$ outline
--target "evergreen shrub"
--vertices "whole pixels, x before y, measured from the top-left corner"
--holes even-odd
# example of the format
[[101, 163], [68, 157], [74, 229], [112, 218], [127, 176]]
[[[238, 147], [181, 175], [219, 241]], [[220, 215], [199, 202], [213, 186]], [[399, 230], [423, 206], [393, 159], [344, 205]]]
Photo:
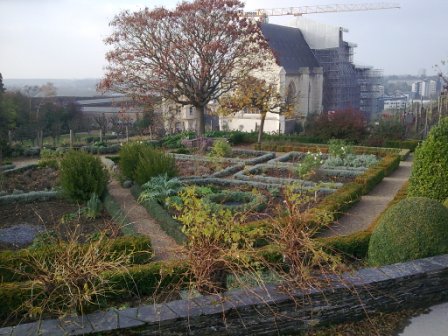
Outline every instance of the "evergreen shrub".
[[370, 239], [368, 253], [368, 260], [371, 265], [384, 265], [428, 257], [441, 254], [448, 253], [448, 209], [441, 205], [438, 201], [422, 197], [411, 197], [401, 201], [387, 210], [381, 218]]
[[109, 176], [107, 171], [103, 166], [99, 158], [87, 153], [80, 151], [71, 151], [66, 153], [60, 164], [60, 184], [65, 194], [73, 200], [84, 202], [90, 199], [92, 193], [96, 193], [98, 195], [102, 195], [106, 188]]
[[415, 154], [413, 168], [409, 182], [409, 195], [412, 196], [428, 197], [442, 201], [448, 197], [448, 118], [443, 118], [440, 123], [431, 130], [426, 140], [416, 149]]
[[129, 143], [122, 147], [119, 154], [119, 162], [122, 175], [135, 181], [140, 184], [143, 184], [149, 181], [153, 177], [166, 174], [168, 177], [172, 177], [176, 175], [175, 159], [172, 155], [166, 154], [163, 151], [157, 150], [145, 143]]

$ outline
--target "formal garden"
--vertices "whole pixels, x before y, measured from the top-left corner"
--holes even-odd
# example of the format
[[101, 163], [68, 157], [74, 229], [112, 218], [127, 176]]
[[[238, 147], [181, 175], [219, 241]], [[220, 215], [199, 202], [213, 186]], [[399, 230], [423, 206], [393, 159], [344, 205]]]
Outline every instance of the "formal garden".
[[[286, 295], [292, 291], [327, 287], [345, 274], [369, 266], [387, 265], [447, 253], [448, 249], [446, 227], [448, 220], [446, 181], [447, 136], [448, 122], [445, 118], [415, 151], [413, 174], [391, 201], [389, 208], [364, 230], [349, 235], [320, 238], [320, 234], [397, 168], [411, 151], [406, 149], [355, 146], [343, 140], [332, 139], [326, 144], [310, 144], [284, 140], [248, 146], [235, 146], [231, 137], [200, 138], [195, 146], [179, 137], [174, 141], [169, 138], [158, 142], [139, 141], [123, 144], [116, 150], [104, 151], [102, 157], [86, 148], [77, 150], [41, 150], [38, 162], [17, 168], [11, 163], [2, 166], [0, 185], [0, 276], [1, 318], [7, 326], [39, 319], [72, 316], [110, 307], [123, 308], [152, 303], [222, 294], [229, 290], [272, 285], [281, 286]], [[150, 237], [139, 234], [123, 208], [108, 192], [108, 182], [115, 179], [132, 193], [135, 203], [141, 204], [164, 232], [176, 242], [174, 258], [157, 258], [158, 251], [153, 250]]]

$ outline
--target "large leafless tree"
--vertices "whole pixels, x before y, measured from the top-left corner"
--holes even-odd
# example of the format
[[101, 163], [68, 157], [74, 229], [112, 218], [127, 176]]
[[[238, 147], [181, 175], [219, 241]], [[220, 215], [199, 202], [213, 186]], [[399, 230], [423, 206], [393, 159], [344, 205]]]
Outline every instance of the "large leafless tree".
[[111, 23], [114, 32], [104, 41], [112, 48], [106, 57], [109, 63], [105, 77], [99, 85], [100, 90], [109, 90], [126, 94], [138, 99], [153, 97], [163, 98], [182, 105], [193, 105], [199, 113], [198, 134], [203, 135], [205, 130], [204, 117], [206, 104], [233, 89], [235, 85], [251, 71], [261, 67], [266, 57], [262, 54], [269, 51], [267, 43], [263, 37], [257, 23], [248, 20], [242, 16], [243, 3], [238, 0], [196, 0], [190, 3], [182, 2], [173, 10], [158, 8], [152, 10], [146, 9], [135, 12], [125, 11], [115, 17]]

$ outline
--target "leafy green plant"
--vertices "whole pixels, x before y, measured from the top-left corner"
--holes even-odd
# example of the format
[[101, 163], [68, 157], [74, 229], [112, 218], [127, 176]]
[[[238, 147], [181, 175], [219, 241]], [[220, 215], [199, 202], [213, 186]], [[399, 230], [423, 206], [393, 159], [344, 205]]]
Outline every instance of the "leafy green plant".
[[149, 146], [141, 142], [131, 142], [122, 146], [119, 152], [119, 165], [121, 174], [133, 180], [135, 179], [135, 172], [137, 164], [139, 160], [140, 154]]
[[50, 167], [56, 169], [58, 169], [60, 165], [60, 161], [61, 161], [64, 155], [64, 153], [60, 151], [56, 151], [48, 149], [42, 149], [40, 152], [40, 158], [38, 164], [41, 167]]
[[297, 164], [296, 168], [296, 172], [300, 179], [304, 179], [309, 175], [313, 173], [319, 166], [323, 164], [322, 153], [312, 153], [308, 152], [301, 161]]
[[342, 159], [344, 159], [347, 155], [352, 153], [353, 149], [351, 145], [348, 144], [345, 140], [337, 139], [330, 139], [328, 143], [328, 147], [329, 155], [335, 157]]
[[224, 191], [219, 193], [210, 194], [204, 197], [204, 203], [208, 205], [213, 211], [217, 211], [224, 208], [229, 210], [233, 213], [240, 212], [257, 211], [261, 211], [266, 208], [267, 204], [267, 200], [265, 196], [260, 193], [256, 191], [251, 192], [231, 191]]
[[209, 154], [212, 157], [220, 157], [218, 158], [228, 157], [231, 155], [232, 151], [231, 145], [225, 140], [215, 140]]
[[119, 162], [121, 174], [140, 184], [143, 184], [147, 182], [153, 177], [165, 174], [169, 177], [175, 176], [176, 174], [175, 160], [173, 156], [155, 149], [149, 145], [142, 142], [135, 142], [124, 145], [121, 149], [119, 155]]
[[368, 254], [369, 263], [373, 265], [382, 265], [389, 264], [433, 256], [440, 254], [448, 253], [448, 232], [447, 228], [448, 218], [448, 209], [438, 202], [438, 201], [422, 197], [411, 197], [401, 201], [387, 210], [382, 216], [370, 239]]
[[71, 199], [83, 202], [88, 200], [93, 192], [98, 195], [102, 195], [106, 188], [109, 176], [107, 171], [103, 166], [99, 158], [87, 153], [80, 151], [70, 151], [64, 155], [60, 165], [60, 182], [62, 189]]
[[167, 197], [175, 195], [180, 189], [182, 185], [180, 180], [177, 178], [169, 178], [167, 174], [166, 174], [153, 177], [146, 183], [141, 186], [142, 190], [138, 198], [138, 202], [141, 203], [150, 200], [155, 200], [159, 202], [159, 203], [163, 203]]
[[101, 201], [96, 193], [92, 193], [91, 197], [90, 198], [87, 202], [86, 206], [83, 211], [85, 216], [90, 219], [94, 219], [98, 217], [101, 212], [102, 208], [102, 204]]
[[323, 162], [322, 168], [348, 167], [356, 168], [363, 167], [367, 168], [379, 162], [375, 155], [371, 154], [366, 154], [360, 155], [348, 154], [343, 158], [336, 156], [331, 156]]
[[183, 225], [182, 230], [187, 237], [186, 246], [186, 259], [188, 263], [191, 274], [191, 278], [196, 289], [203, 293], [215, 293], [226, 289], [227, 283], [227, 274], [236, 268], [239, 268], [244, 261], [244, 249], [251, 244], [238, 229], [239, 225], [239, 219], [232, 215], [230, 209], [220, 209], [216, 211], [212, 211], [202, 200], [197, 194], [194, 185], [183, 189], [180, 193], [182, 204], [175, 208], [181, 213], [177, 218]]
[[448, 118], [443, 118], [440, 123], [431, 130], [427, 138], [415, 151], [414, 160], [411, 176], [409, 180], [409, 196], [416, 196], [427, 197], [443, 201], [448, 197]]
[[134, 179], [137, 183], [141, 185], [149, 181], [153, 177], [158, 176], [164, 174], [168, 177], [173, 177], [177, 175], [175, 160], [174, 156], [170, 155], [158, 150], [156, 150], [150, 147], [146, 147], [140, 154], [139, 159], [136, 166]]

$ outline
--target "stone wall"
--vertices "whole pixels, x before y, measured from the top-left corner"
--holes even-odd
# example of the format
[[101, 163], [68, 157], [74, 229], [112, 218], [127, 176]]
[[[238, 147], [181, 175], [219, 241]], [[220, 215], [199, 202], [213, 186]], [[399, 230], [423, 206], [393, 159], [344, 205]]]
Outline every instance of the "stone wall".
[[403, 308], [427, 306], [448, 299], [448, 254], [379, 268], [367, 268], [356, 272], [343, 274], [340, 279], [335, 279], [331, 288], [315, 289], [285, 294], [275, 286], [245, 290], [230, 291], [222, 296], [203, 296], [188, 300], [173, 301], [165, 304], [149, 305], [122, 310], [109, 310], [88, 315], [82, 318], [67, 318], [63, 320], [49, 320], [0, 329], [0, 335], [78, 335], [82, 334], [123, 335], [126, 328], [138, 335], [277, 335], [278, 331], [288, 332], [350, 320], [360, 319], [366, 315], [381, 311], [391, 311]]

